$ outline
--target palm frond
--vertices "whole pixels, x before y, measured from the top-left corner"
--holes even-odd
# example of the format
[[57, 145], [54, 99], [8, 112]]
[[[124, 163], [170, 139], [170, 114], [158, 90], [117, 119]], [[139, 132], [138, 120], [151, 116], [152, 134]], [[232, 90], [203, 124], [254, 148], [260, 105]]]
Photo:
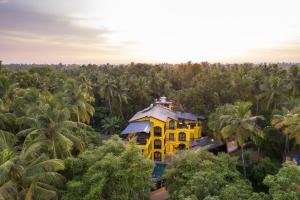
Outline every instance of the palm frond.
[[0, 200], [13, 200], [17, 199], [18, 193], [17, 185], [13, 182], [11, 181], [9, 181], [7, 182], [0, 187]]
[[0, 130], [0, 151], [3, 151], [5, 149], [12, 149], [16, 142], [16, 136], [12, 133], [6, 131]]

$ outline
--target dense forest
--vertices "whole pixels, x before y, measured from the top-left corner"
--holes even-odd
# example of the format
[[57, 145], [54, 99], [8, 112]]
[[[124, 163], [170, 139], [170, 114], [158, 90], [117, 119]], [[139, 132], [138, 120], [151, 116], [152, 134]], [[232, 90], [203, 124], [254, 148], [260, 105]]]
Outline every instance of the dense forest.
[[233, 155], [222, 154], [214, 155], [205, 151], [194, 152], [188, 151], [180, 152], [168, 167], [165, 174], [166, 186], [172, 200], [300, 200], [300, 167], [288, 162], [284, 162], [287, 155], [300, 152], [300, 68], [294, 65], [285, 69], [275, 64], [238, 64], [230, 65], [188, 62], [184, 64], [170, 65], [131, 64], [127, 65], [86, 65], [71, 68], [65, 67], [55, 68], [34, 66], [12, 70], [8, 67], [0, 65], [0, 199], [24, 199], [28, 200], [71, 199], [135, 200], [149, 199], [149, 193], [153, 184], [150, 179], [154, 163], [143, 156], [132, 140], [126, 145], [118, 136], [130, 117], [136, 112], [150, 105], [154, 99], [165, 96], [174, 101], [177, 110], [195, 113], [206, 117], [204, 134], [214, 138], [225, 140], [234, 138], [241, 149]]

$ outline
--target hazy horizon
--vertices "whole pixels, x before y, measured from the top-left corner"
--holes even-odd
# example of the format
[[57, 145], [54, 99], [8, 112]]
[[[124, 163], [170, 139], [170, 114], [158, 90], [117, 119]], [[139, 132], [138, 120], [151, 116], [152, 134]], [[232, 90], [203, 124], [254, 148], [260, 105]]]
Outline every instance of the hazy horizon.
[[223, 63], [272, 63], [285, 62], [300, 63], [300, 2], [296, 0], [268, 0], [262, 1], [256, 0], [248, 1], [229, 0], [225, 1], [209, 0], [192, 0], [182, 1], [176, 0], [154, 1], [136, 0], [87, 0], [67, 0], [63, 1], [55, 0], [36, 1], [32, 0], [0, 0], [0, 59], [4, 64], [13, 63], [43, 63], [86, 64], [90, 63], [101, 64], [107, 63], [116, 64], [126, 64], [131, 62], [154, 63], [184, 63], [188, 61], [198, 62]]

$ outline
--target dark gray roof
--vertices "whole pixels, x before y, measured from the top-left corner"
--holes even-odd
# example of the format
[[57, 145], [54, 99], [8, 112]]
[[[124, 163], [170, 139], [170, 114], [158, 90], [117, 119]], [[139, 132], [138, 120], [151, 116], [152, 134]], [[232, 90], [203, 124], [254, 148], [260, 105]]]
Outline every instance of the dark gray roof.
[[146, 133], [150, 132], [150, 131], [152, 124], [150, 121], [143, 121], [139, 122], [132, 122], [124, 129], [126, 130], [123, 130], [121, 134], [125, 134], [141, 132], [148, 132]]
[[185, 113], [177, 112], [176, 115], [178, 119], [186, 119], [195, 121], [199, 119], [200, 120], [204, 120], [205, 118], [201, 116], [199, 116], [189, 113]]
[[168, 118], [174, 119], [177, 120], [176, 113], [164, 107], [159, 105], [154, 105], [156, 106], [151, 106], [143, 110], [138, 112], [129, 120], [130, 122], [143, 118], [148, 117], [152, 117], [162, 121], [166, 122]]

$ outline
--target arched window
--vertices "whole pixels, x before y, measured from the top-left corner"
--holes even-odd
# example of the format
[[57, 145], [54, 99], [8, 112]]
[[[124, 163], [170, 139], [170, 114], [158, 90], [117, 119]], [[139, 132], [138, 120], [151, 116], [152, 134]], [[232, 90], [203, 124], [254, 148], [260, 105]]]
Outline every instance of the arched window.
[[159, 152], [154, 152], [154, 160], [157, 161], [161, 161], [162, 160], [161, 155], [161, 153]]
[[162, 128], [158, 126], [154, 127], [154, 136], [158, 136], [161, 137], [162, 135]]
[[162, 144], [161, 140], [157, 139], [155, 140], [154, 141], [154, 149], [161, 149]]
[[179, 144], [178, 148], [180, 149], [178, 150], [185, 150], [186, 149], [186, 145], [184, 144]]
[[174, 120], [171, 120], [169, 123], [169, 129], [173, 129], [172, 130], [175, 128], [175, 124]]
[[186, 134], [184, 132], [180, 132], [179, 135], [179, 141], [186, 141]]

